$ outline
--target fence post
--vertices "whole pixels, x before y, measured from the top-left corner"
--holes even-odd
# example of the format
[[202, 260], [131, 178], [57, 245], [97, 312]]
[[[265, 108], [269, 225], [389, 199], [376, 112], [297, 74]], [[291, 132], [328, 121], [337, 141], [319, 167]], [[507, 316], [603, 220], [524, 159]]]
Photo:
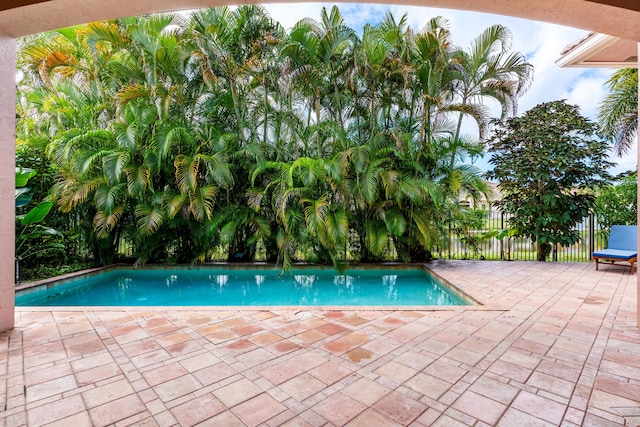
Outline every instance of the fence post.
[[[505, 259], [504, 254], [504, 238], [502, 238], [499, 245], [500, 247], [500, 259], [503, 260]], [[500, 231], [501, 233], [503, 229], [504, 231], [504, 213], [500, 211]]]
[[451, 225], [449, 222], [448, 227], [448, 259], [451, 259], [451, 246], [452, 242], [451, 235]]
[[589, 248], [588, 259], [592, 261], [592, 255], [595, 250], [595, 229], [594, 231], [595, 225], [594, 216], [593, 212], [590, 212], [588, 217], [589, 229]]

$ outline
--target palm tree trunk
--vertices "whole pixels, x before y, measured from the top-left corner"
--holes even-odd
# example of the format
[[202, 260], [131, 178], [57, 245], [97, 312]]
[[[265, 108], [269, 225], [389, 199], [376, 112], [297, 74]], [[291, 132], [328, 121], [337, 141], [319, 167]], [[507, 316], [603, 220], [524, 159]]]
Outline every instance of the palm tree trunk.
[[237, 130], [240, 141], [242, 146], [246, 146], [246, 141], [244, 135], [243, 122], [241, 114], [238, 103], [237, 91], [236, 86], [235, 78], [230, 78], [230, 86], [234, 111], [236, 117], [237, 123]]
[[318, 90], [316, 91], [315, 104], [316, 126], [316, 136], [317, 152], [317, 156], [319, 159], [322, 158], [322, 144], [320, 132], [320, 126], [319, 128], [321, 118], [320, 115], [320, 95]]
[[296, 131], [295, 121], [293, 118], [293, 102], [291, 90], [288, 91], [287, 98], [287, 106], [288, 110], [287, 113], [289, 121], [290, 141], [291, 146], [294, 148], [295, 157], [298, 158], [300, 155], [300, 148], [298, 142], [296, 138]]
[[264, 142], [265, 146], [267, 143], [268, 121], [268, 90], [266, 82], [266, 78], [263, 77], [264, 97], [264, 110], [265, 108], [264, 114], [263, 135]]
[[376, 117], [375, 110], [375, 88], [373, 84], [372, 85], [371, 92], [370, 113], [370, 137], [373, 136], [375, 129], [375, 121], [376, 123], [375, 115]]
[[429, 111], [426, 99], [423, 103], [423, 109], [420, 126], [420, 130], [416, 160], [419, 164], [423, 148], [426, 144], [427, 135], [427, 123], [430, 119], [428, 113]]
[[346, 130], [344, 127], [344, 120], [342, 114], [342, 104], [340, 101], [339, 93], [338, 90], [338, 86], [334, 84], [334, 90], [336, 98], [338, 119], [339, 124], [343, 132], [346, 134]]
[[[460, 111], [459, 115], [455, 133], [453, 141], [456, 142], [460, 136], [461, 125], [464, 117], [464, 113]], [[457, 150], [454, 148], [451, 153], [449, 170], [453, 170], [454, 164], [455, 166], [456, 152]], [[462, 100], [461, 105], [466, 105], [467, 100], [466, 95], [464, 95]]]

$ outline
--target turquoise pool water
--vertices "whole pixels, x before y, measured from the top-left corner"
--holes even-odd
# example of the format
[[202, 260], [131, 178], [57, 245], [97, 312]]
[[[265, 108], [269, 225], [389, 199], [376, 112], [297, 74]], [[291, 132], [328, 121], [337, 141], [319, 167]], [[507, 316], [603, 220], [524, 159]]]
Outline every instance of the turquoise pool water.
[[78, 278], [66, 283], [30, 293], [18, 294], [16, 298], [16, 306], [392, 306], [435, 306], [470, 305], [469, 301], [461, 297], [424, 270], [350, 270], [342, 276], [331, 270], [302, 270], [281, 274], [279, 270], [241, 270], [200, 268], [194, 269], [117, 269]]

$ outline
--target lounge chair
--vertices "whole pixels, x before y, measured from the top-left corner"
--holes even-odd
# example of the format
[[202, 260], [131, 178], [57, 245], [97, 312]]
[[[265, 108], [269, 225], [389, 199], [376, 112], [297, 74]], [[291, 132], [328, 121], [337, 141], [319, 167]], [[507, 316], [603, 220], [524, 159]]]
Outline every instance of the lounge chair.
[[637, 260], [637, 225], [612, 225], [610, 232], [607, 248], [602, 250], [597, 251], [592, 254], [592, 258], [596, 264], [596, 270], [598, 270], [598, 264], [600, 260], [609, 262], [613, 265], [621, 265], [620, 262], [629, 263], [631, 267], [631, 274], [634, 274], [634, 265]]

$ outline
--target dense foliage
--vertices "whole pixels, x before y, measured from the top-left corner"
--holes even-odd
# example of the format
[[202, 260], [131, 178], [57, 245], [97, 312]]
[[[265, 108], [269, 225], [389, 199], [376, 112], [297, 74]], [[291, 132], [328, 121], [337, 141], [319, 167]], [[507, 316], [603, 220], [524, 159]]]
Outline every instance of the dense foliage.
[[637, 172], [624, 174], [616, 179], [614, 183], [600, 188], [595, 202], [598, 221], [601, 229], [609, 230], [612, 225], [635, 225], [637, 222]]
[[[351, 261], [373, 261], [385, 259], [425, 260], [433, 248], [444, 245], [443, 231], [468, 225], [467, 211], [459, 200], [479, 198], [487, 189], [479, 170], [464, 161], [482, 154], [481, 140], [491, 116], [483, 101], [491, 97], [503, 107], [503, 118], [515, 113], [516, 98], [529, 86], [533, 70], [522, 54], [510, 51], [510, 32], [502, 26], [489, 27], [465, 50], [454, 45], [445, 20], [435, 17], [418, 33], [389, 14], [378, 24], [365, 26], [361, 36], [346, 25], [338, 9], [322, 10], [320, 21], [305, 18], [286, 33], [259, 5], [200, 10], [189, 16], [160, 15], [93, 23], [23, 39], [18, 58], [23, 77], [19, 84], [18, 126], [19, 164], [38, 169], [60, 211], [55, 226], [85, 243], [95, 261], [111, 262], [124, 242], [132, 246], [137, 262], [197, 262], [223, 256], [230, 261], [264, 259], [281, 263], [286, 269], [294, 259], [332, 263], [342, 269]], [[464, 118], [475, 120], [479, 133], [474, 137], [460, 133]]]
[[606, 160], [609, 145], [598, 138], [596, 134], [597, 126], [581, 115], [577, 106], [568, 105], [565, 101], [554, 101], [538, 105], [522, 115], [497, 124], [489, 143], [490, 162], [495, 168], [487, 175], [492, 179], [498, 179], [502, 198], [496, 204], [504, 211], [512, 214], [511, 223], [519, 235], [529, 237], [537, 244], [537, 256], [539, 261], [544, 261], [549, 253], [552, 245], [571, 246], [581, 238], [575, 226], [586, 217], [593, 206], [595, 197], [590, 190], [608, 180], [607, 168], [612, 165]]
[[34, 196], [31, 190], [27, 185], [32, 178], [36, 175], [36, 171], [28, 168], [16, 167], [15, 178], [15, 206], [18, 211], [16, 219], [20, 229], [16, 231], [15, 254], [15, 275], [16, 283], [21, 279], [20, 270], [20, 263], [31, 258], [37, 258], [41, 260], [49, 256], [53, 256], [64, 253], [65, 246], [59, 241], [63, 236], [58, 230], [42, 224], [53, 207], [53, 203], [47, 200], [39, 202], [35, 207], [26, 208]]

